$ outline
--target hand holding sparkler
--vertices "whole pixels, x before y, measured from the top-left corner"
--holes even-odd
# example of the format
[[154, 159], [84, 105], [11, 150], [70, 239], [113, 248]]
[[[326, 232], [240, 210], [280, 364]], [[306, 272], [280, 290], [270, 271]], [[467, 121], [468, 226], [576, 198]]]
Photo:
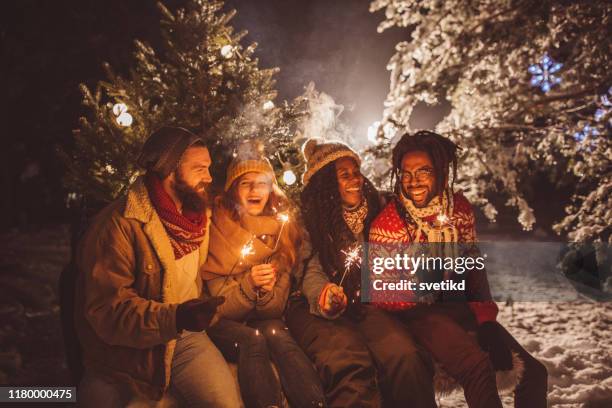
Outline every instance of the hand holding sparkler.
[[248, 276], [253, 286], [258, 287], [263, 287], [267, 285], [276, 280], [276, 268], [273, 264], [267, 263], [263, 264], [255, 265], [252, 267]]
[[346, 307], [348, 303], [348, 299], [341, 286], [329, 282], [323, 289], [319, 298], [319, 305], [320, 309], [327, 317], [334, 318], [340, 315]]

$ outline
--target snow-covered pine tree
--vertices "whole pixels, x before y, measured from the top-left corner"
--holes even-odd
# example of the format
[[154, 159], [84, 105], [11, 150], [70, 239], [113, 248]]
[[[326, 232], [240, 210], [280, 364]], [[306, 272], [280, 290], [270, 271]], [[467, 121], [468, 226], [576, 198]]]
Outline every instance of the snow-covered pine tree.
[[392, 27], [404, 27], [411, 32], [412, 39], [398, 44], [388, 66], [391, 73], [391, 84], [378, 134], [378, 144], [369, 150], [372, 159], [389, 156], [392, 129], [406, 127], [415, 106], [419, 103], [435, 104], [444, 99], [450, 102], [451, 110], [436, 129], [450, 136], [464, 148], [460, 184], [471, 200], [482, 206], [486, 215], [494, 220], [497, 211], [487, 199], [487, 192], [496, 188], [508, 196], [507, 204], [519, 209], [518, 221], [529, 230], [536, 220], [524, 194], [533, 174], [545, 172], [556, 185], [570, 187], [574, 194], [567, 199], [567, 216], [556, 225], [556, 232], [567, 234], [570, 240], [612, 240], [610, 222], [612, 218], [612, 137], [612, 72], [610, 68], [610, 39], [612, 35], [612, 3], [603, 1], [580, 1], [493, 0], [474, 2], [455, 0], [376, 0], [371, 3], [371, 11], [385, 10], [385, 19], [379, 26], [380, 32]]
[[[247, 31], [235, 33], [229, 23], [236, 11], [223, 12], [223, 1], [191, 0], [186, 7], [173, 13], [159, 2], [159, 8], [162, 15], [161, 27], [164, 43], [159, 51], [140, 41], [136, 41], [135, 62], [127, 77], [118, 76], [109, 65], [104, 65], [108, 78], [98, 84], [94, 91], [82, 84], [81, 88], [88, 114], [80, 119], [79, 128], [74, 132], [75, 140], [74, 151], [62, 152], [69, 170], [66, 182], [75, 196], [84, 197], [90, 201], [107, 202], [118, 196], [136, 178], [138, 171], [135, 161], [142, 144], [151, 131], [163, 125], [182, 126], [202, 133], [208, 139], [217, 168], [216, 181], [221, 183], [224, 176], [223, 168], [239, 141], [252, 138], [261, 139], [282, 180], [283, 171], [298, 171], [301, 158], [294, 137], [307, 109], [302, 97], [291, 103], [283, 102], [276, 106], [274, 102], [276, 96], [274, 76], [279, 69], [262, 69], [254, 55], [256, 43], [245, 47], [240, 43]], [[298, 188], [300, 178], [298, 173], [293, 189]]]

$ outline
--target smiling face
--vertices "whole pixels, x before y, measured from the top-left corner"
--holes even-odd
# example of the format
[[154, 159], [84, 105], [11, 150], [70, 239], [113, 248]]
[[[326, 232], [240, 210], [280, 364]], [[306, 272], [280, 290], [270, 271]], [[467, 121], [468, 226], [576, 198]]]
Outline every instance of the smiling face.
[[359, 204], [362, 200], [364, 179], [357, 163], [354, 159], [346, 157], [335, 160], [336, 176], [340, 195], [343, 205], [349, 207], [353, 207]]
[[243, 175], [238, 179], [236, 187], [236, 196], [239, 206], [250, 215], [255, 216], [262, 214], [269, 199], [272, 188], [272, 179], [270, 175], [258, 172], [250, 172]]
[[194, 145], [190, 147], [185, 151], [177, 168], [172, 176], [172, 181], [171, 185], [174, 193], [180, 200], [184, 209], [196, 211], [200, 211], [207, 205], [208, 195], [207, 191], [212, 179], [210, 172], [211, 159], [209, 151], [205, 146]]
[[405, 154], [402, 159], [401, 166], [401, 182], [403, 193], [413, 202], [416, 207], [425, 207], [429, 202], [437, 193], [435, 190], [435, 175], [433, 163], [430, 157], [426, 152], [420, 151], [412, 151]]

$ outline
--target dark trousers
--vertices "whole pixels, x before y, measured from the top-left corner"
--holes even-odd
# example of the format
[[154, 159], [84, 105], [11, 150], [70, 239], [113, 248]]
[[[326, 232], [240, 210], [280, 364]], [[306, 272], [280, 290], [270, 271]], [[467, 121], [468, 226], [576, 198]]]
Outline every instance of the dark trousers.
[[[429, 305], [418, 305], [406, 311], [398, 313], [399, 320], [403, 321], [413, 335], [463, 388], [466, 401], [470, 408], [502, 408], [497, 389], [494, 369], [487, 354], [480, 347], [475, 336], [469, 333], [477, 330], [477, 323], [467, 304], [458, 302], [448, 302]], [[513, 351], [517, 353], [524, 362], [524, 372], [521, 380], [515, 390], [515, 408], [546, 408], [547, 372], [545, 367], [518, 344], [511, 334], [502, 328], [502, 341]]]
[[300, 299], [291, 302], [286, 315], [287, 324], [294, 337], [314, 363], [322, 380], [328, 405], [332, 407], [410, 407], [427, 408], [436, 406], [433, 388], [433, 366], [430, 357], [418, 347], [404, 325], [384, 311], [365, 305], [365, 315], [362, 321], [355, 321], [344, 315], [334, 320], [328, 320], [310, 314], [306, 300]]
[[[225, 319], [221, 319], [207, 330], [208, 335], [229, 362], [238, 362], [238, 376], [242, 398], [246, 406], [260, 408], [272, 406], [281, 406], [281, 384], [287, 398], [292, 407], [300, 408], [321, 407], [325, 406], [323, 389], [313, 365], [292, 337], [283, 321], [279, 319], [250, 321], [246, 324]], [[273, 359], [279, 373], [280, 383], [271, 365]]]

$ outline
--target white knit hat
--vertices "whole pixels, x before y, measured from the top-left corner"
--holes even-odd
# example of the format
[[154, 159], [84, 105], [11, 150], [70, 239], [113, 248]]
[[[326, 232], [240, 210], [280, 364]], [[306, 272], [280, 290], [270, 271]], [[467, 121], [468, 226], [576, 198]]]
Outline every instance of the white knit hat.
[[303, 145], [302, 150], [306, 163], [306, 170], [302, 177], [302, 182], [304, 187], [306, 186], [313, 175], [318, 171], [328, 164], [342, 157], [349, 157], [354, 159], [360, 167], [361, 160], [358, 154], [343, 142], [335, 140], [330, 142], [319, 138], [310, 138]]

